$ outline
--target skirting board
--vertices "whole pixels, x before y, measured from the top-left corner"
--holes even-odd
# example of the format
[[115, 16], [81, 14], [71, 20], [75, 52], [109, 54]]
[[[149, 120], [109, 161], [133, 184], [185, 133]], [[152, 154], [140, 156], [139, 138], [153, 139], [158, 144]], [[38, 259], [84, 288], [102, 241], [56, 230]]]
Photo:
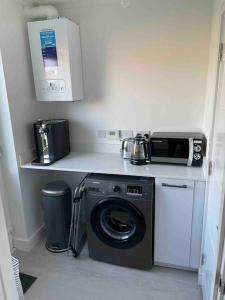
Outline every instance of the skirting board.
[[177, 269], [189, 271], [196, 272], [197, 274], [198, 270], [198, 269], [187, 267], [180, 266], [164, 263], [163, 263], [155, 261], [154, 264], [155, 266], [166, 267]]
[[30, 238], [26, 240], [26, 239], [15, 238], [14, 236], [13, 240], [13, 244], [16, 249], [27, 252], [30, 252], [33, 248], [36, 245], [43, 239], [45, 230], [44, 225], [44, 223]]

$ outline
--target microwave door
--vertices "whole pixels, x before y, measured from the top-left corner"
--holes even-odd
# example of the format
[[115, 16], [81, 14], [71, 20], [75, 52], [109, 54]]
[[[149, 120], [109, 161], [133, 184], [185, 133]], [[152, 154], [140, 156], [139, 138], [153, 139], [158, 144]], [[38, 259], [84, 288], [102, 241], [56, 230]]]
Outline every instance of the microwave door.
[[151, 159], [152, 162], [162, 163], [181, 164], [187, 165], [188, 164], [189, 156], [189, 140], [187, 139], [153, 139], [151, 145], [152, 145], [151, 154], [152, 154]]
[[193, 161], [194, 149], [194, 142], [193, 138], [189, 138], [189, 156], [187, 164], [188, 166], [192, 166]]

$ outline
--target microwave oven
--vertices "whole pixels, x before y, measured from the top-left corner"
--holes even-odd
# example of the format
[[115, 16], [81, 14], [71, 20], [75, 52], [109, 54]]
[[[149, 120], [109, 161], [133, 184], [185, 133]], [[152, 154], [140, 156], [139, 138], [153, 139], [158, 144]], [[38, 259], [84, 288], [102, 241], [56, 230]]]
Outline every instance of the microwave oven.
[[203, 158], [205, 154], [206, 148], [206, 140], [205, 136], [201, 133], [185, 132], [156, 132], [152, 134], [150, 143], [151, 153], [150, 157], [151, 163], [172, 164], [179, 164], [183, 165], [201, 167], [203, 163]]

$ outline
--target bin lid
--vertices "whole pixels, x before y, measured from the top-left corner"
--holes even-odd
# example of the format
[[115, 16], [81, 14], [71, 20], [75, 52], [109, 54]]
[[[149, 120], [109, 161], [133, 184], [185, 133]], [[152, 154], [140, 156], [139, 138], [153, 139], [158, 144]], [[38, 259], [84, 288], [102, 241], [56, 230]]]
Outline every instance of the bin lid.
[[42, 194], [47, 195], [56, 196], [60, 196], [64, 195], [70, 191], [70, 189], [67, 183], [63, 181], [54, 181], [45, 185], [41, 190]]

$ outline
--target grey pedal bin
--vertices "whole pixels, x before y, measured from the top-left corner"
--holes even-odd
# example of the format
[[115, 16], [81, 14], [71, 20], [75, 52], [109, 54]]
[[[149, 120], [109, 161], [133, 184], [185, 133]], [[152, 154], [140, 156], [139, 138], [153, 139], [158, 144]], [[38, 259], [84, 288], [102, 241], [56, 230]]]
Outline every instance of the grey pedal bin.
[[49, 183], [43, 187], [41, 191], [42, 195], [42, 202], [44, 213], [44, 219], [47, 233], [47, 237], [46, 248], [50, 251], [55, 253], [60, 252], [66, 251], [68, 248], [69, 236], [71, 216], [72, 198], [71, 200], [71, 190], [66, 182], [60, 181], [55, 181]]

